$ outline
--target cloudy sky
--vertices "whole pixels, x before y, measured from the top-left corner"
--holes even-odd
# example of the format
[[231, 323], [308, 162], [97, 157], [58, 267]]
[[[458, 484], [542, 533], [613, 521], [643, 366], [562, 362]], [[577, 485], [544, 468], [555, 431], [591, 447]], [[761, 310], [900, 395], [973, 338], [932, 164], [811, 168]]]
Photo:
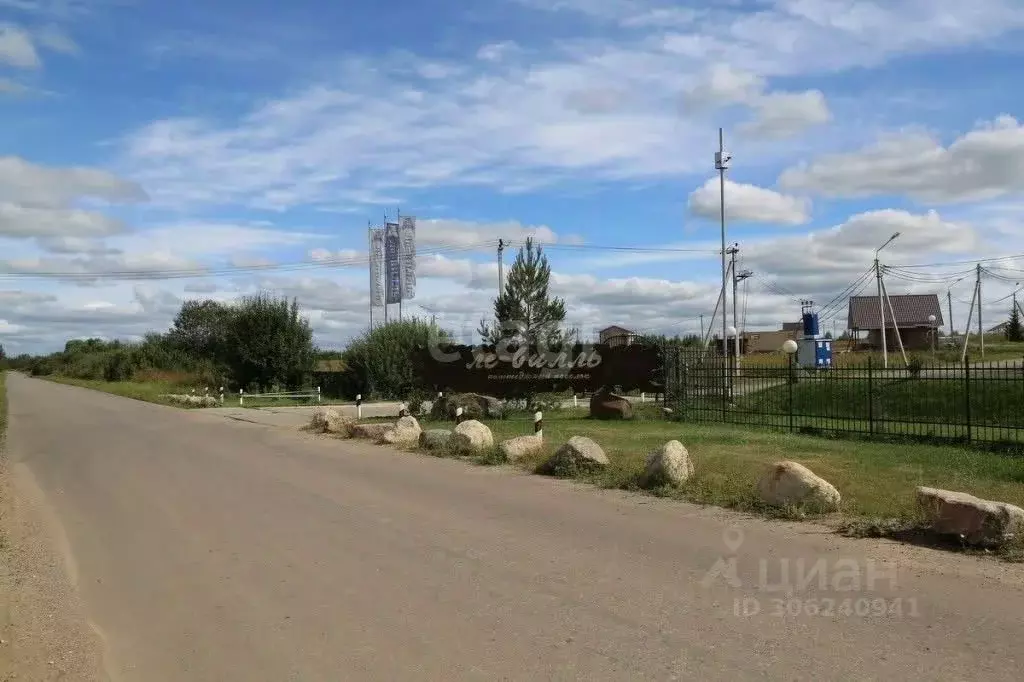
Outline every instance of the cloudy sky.
[[740, 243], [741, 268], [753, 271], [739, 296], [748, 329], [771, 329], [798, 316], [800, 297], [827, 304], [825, 329], [845, 326], [844, 294], [874, 285], [863, 279], [878, 246], [897, 230], [902, 236], [882, 252], [890, 293], [952, 291], [954, 322], [962, 330], [973, 285], [972, 261], [989, 258], [983, 280], [985, 326], [1005, 319], [1016, 278], [1023, 276], [1024, 233], [1024, 96], [1017, 86], [1024, 42], [1024, 4], [1017, 0], [725, 0], [699, 2], [651, 0], [393, 0], [387, 3], [239, 0], [171, 3], [154, 0], [0, 0], [0, 341], [10, 352], [49, 351], [78, 336], [131, 337], [166, 328], [183, 298], [230, 298], [263, 289], [300, 298], [323, 346], [340, 347], [368, 324], [367, 224], [398, 208], [419, 218], [419, 287], [405, 314], [434, 314], [456, 332], [468, 334], [489, 310], [497, 279], [495, 240], [519, 244], [530, 233], [546, 245], [554, 272], [552, 290], [569, 302], [569, 321], [587, 333], [609, 324], [670, 333], [695, 331], [710, 317], [720, 287], [718, 189], [713, 159], [721, 126], [733, 160], [726, 189], [728, 241]]

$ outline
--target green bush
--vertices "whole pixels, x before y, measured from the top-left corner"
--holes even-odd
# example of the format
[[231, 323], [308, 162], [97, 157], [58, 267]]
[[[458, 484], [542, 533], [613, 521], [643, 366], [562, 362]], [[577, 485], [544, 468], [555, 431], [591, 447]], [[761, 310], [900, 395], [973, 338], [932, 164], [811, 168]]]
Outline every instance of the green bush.
[[359, 391], [365, 399], [371, 396], [375, 398], [401, 400], [408, 398], [416, 391], [428, 392], [432, 389], [424, 384], [415, 371], [414, 362], [415, 356], [430, 344], [447, 340], [449, 336], [431, 323], [415, 318], [388, 323], [370, 330], [351, 343], [343, 354], [343, 359], [350, 370], [358, 377]]

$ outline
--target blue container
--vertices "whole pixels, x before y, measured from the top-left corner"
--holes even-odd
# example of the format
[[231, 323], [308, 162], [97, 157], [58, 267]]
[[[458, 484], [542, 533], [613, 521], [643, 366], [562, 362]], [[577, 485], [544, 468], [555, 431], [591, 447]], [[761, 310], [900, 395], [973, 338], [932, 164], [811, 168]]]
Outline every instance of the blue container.
[[803, 333], [805, 337], [817, 337], [819, 334], [819, 318], [817, 313], [804, 313], [802, 317], [803, 325]]

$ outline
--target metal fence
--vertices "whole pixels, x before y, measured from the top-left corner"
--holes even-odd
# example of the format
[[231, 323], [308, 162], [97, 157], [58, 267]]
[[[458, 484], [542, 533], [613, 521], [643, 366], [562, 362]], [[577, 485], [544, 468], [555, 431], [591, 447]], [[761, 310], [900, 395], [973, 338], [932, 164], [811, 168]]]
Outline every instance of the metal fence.
[[891, 357], [888, 370], [876, 360], [819, 370], [799, 368], [792, 357], [776, 366], [747, 366], [719, 356], [703, 356], [687, 349], [668, 349], [665, 356], [665, 402], [676, 419], [700, 422], [724, 422], [819, 435], [855, 434], [869, 437], [980, 445], [1024, 453], [1024, 361], [986, 362], [965, 361], [946, 364], [913, 361], [906, 367], [898, 356]]

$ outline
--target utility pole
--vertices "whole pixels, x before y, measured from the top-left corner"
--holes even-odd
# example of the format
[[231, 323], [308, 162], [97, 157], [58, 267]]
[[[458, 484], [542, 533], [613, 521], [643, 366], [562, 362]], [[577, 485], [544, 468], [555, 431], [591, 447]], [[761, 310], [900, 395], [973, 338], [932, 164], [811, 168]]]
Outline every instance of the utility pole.
[[731, 259], [729, 269], [732, 274], [732, 316], [733, 320], [732, 327], [736, 332], [733, 345], [734, 356], [738, 363], [740, 348], [737, 321], [738, 323], [736, 301], [737, 295], [737, 287], [738, 283], [736, 265], [736, 254], [739, 252], [738, 243], [735, 243], [725, 251], [730, 255]]
[[949, 319], [950, 338], [952, 339], [955, 335], [955, 331], [953, 323], [953, 318], [951, 296], [951, 289], [947, 289], [947, 299]]
[[980, 340], [981, 356], [984, 360], [985, 350], [984, 333], [983, 329], [982, 314], [982, 297], [981, 274], [981, 265], [979, 262], [976, 267], [976, 280], [978, 307], [978, 328]]
[[725, 297], [727, 293], [726, 245], [725, 189], [725, 173], [732, 156], [725, 153], [724, 146], [724, 130], [719, 127], [719, 149], [715, 156], [715, 168], [719, 171], [720, 187], [720, 218], [721, 240], [721, 285], [722, 309], [722, 352], [724, 361], [728, 356], [727, 319], [725, 311]]
[[701, 332], [701, 339], [703, 340], [705, 335], [704, 318], [704, 314], [700, 314]]
[[505, 245], [503, 239], [499, 239], [498, 242], [497, 252], [498, 264], [498, 296], [500, 297], [503, 291], [503, 253]]
[[[900, 232], [896, 232], [882, 245], [876, 251], [874, 262], [874, 267], [876, 275], [877, 293], [880, 317], [880, 323], [881, 343], [883, 354], [883, 368], [887, 369], [888, 363], [885, 314], [885, 309], [883, 300], [882, 279], [882, 273], [879, 262], [879, 254], [887, 245], [900, 236]], [[897, 322], [893, 319], [894, 325]]]

